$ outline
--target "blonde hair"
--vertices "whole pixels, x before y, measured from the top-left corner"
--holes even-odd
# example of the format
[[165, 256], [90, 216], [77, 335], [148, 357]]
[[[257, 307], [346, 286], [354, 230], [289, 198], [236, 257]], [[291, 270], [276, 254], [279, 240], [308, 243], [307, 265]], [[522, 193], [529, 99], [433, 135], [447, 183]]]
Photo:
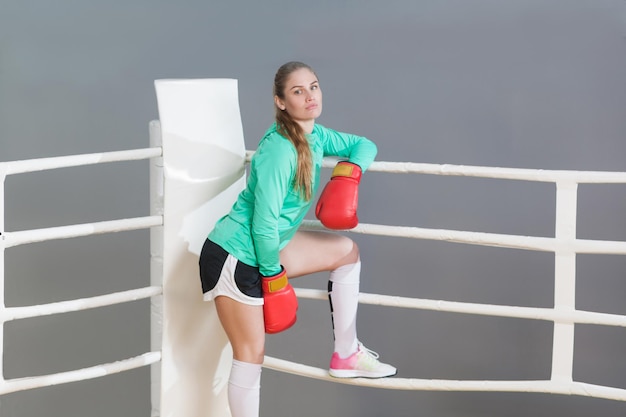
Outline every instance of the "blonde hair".
[[[294, 188], [299, 191], [305, 200], [308, 201], [312, 198], [312, 155], [306, 135], [301, 126], [285, 111], [275, 107], [275, 116], [278, 132], [289, 140], [295, 147], [297, 154], [297, 162], [296, 175], [294, 181]], [[311, 67], [301, 62], [293, 61], [282, 65], [277, 71], [274, 79], [273, 94], [283, 100], [285, 99], [285, 94], [286, 82], [290, 74], [298, 69], [305, 68], [314, 73]]]

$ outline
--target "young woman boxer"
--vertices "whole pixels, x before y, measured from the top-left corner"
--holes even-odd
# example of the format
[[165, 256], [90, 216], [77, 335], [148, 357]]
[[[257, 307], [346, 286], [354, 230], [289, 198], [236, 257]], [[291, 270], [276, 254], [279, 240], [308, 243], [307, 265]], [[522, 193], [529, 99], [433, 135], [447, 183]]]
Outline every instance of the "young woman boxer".
[[322, 94], [317, 76], [308, 65], [298, 62], [289, 62], [279, 68], [274, 79], [274, 97], [276, 120], [261, 140], [251, 162], [247, 184], [228, 214], [219, 220], [206, 241], [200, 257], [200, 272], [205, 301], [214, 300], [221, 323], [233, 348], [233, 362], [229, 381], [228, 398], [233, 417], [257, 417], [259, 413], [260, 379], [265, 347], [265, 334], [283, 331], [296, 322], [297, 298], [287, 279], [329, 270], [329, 294], [334, 337], [334, 350], [330, 362], [329, 375], [340, 378], [361, 377], [377, 378], [395, 375], [397, 370], [393, 366], [379, 362], [377, 354], [364, 347], [357, 338], [356, 325], [361, 264], [357, 245], [349, 238], [335, 233], [298, 230], [318, 188], [323, 157], [329, 155], [341, 157], [318, 201], [315, 214], [328, 229], [349, 229], [357, 226], [358, 185], [362, 174], [373, 161], [377, 152], [376, 144], [363, 137], [338, 132], [315, 123], [322, 110]]

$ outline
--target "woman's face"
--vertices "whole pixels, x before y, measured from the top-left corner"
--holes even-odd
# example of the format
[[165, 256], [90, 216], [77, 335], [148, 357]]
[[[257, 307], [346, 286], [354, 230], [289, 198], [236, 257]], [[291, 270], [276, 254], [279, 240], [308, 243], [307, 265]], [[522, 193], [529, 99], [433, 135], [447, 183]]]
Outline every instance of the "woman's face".
[[311, 122], [321, 115], [322, 107], [322, 93], [317, 78], [313, 72], [307, 68], [300, 68], [289, 75], [285, 84], [284, 99], [275, 96], [275, 102], [278, 108], [288, 112], [291, 117], [298, 123], [304, 123]]

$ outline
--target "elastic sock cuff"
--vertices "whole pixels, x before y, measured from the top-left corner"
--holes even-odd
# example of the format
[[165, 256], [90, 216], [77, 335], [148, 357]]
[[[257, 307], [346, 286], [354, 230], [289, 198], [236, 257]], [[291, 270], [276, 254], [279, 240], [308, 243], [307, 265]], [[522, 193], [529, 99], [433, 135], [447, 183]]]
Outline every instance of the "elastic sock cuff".
[[360, 276], [361, 262], [359, 258], [355, 263], [343, 265], [330, 272], [329, 280], [338, 284], [358, 284], [360, 281]]
[[256, 389], [260, 388], [260, 384], [262, 365], [240, 361], [233, 359], [231, 370], [231, 372], [228, 383], [235, 386], [246, 389]]

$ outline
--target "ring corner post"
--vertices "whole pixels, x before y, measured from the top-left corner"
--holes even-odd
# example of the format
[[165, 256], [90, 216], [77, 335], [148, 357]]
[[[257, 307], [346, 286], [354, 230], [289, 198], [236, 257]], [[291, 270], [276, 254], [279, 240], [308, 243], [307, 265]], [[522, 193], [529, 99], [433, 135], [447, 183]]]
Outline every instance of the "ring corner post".
[[[163, 225], [150, 228], [150, 282], [151, 286], [161, 287], [163, 283]], [[163, 215], [163, 156], [150, 159], [150, 215]], [[162, 296], [152, 297], [150, 301], [150, 341], [151, 351], [162, 351], [162, 335], [163, 309]], [[161, 382], [161, 363], [156, 363], [151, 366], [151, 382], [150, 386], [151, 398], [151, 417], [160, 417], [160, 406], [161, 396], [160, 392]], [[150, 147], [162, 147], [162, 140], [159, 120], [153, 120], [149, 124]]]
[[[575, 295], [576, 283], [576, 253], [573, 247], [573, 243], [576, 239], [577, 211], [577, 189], [579, 185], [575, 182], [565, 181], [556, 183], [556, 215], [555, 236], [558, 246], [555, 250], [555, 280], [554, 309], [570, 313], [576, 310], [576, 299]], [[553, 350], [551, 380], [557, 384], [571, 384], [573, 380], [574, 341], [575, 323], [555, 321], [553, 335]]]
[[181, 79], [155, 81], [163, 145], [163, 293], [161, 386], [161, 417], [229, 417], [227, 386], [232, 355], [227, 339], [218, 319], [213, 303], [203, 301], [198, 268], [199, 255], [203, 244], [214, 223], [227, 212], [245, 184], [245, 148], [238, 99], [237, 81], [233, 79]]

